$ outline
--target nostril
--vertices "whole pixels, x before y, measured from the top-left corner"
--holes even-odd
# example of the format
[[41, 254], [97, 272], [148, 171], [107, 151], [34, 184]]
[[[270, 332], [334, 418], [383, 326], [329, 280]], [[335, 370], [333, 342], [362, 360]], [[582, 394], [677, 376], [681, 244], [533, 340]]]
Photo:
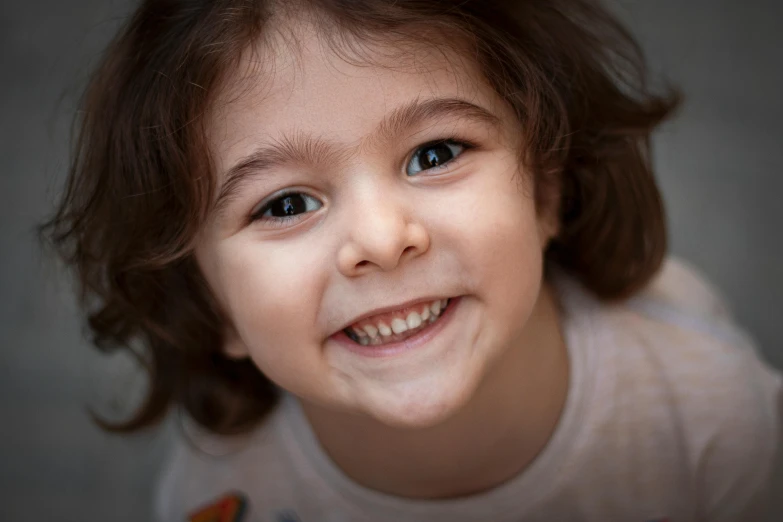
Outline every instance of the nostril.
[[[413, 246], [407, 246], [403, 251], [400, 257], [404, 257], [409, 251], [415, 251], [417, 247]], [[364, 267], [371, 262], [367, 260], [363, 260], [355, 264], [356, 268], [362, 268]]]

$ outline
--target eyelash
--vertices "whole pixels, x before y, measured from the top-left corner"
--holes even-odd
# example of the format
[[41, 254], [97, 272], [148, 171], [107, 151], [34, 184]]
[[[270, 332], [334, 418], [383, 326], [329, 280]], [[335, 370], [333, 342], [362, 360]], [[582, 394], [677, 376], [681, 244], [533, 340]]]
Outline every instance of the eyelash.
[[[252, 213], [250, 217], [250, 222], [263, 221], [270, 227], [282, 227], [291, 222], [298, 220], [308, 212], [304, 212], [300, 214], [282, 217], [278, 216], [263, 216], [274, 204], [284, 199], [293, 195], [301, 195], [307, 198], [316, 199], [305, 193], [294, 190], [288, 190], [278, 195]], [[453, 138], [442, 139], [434, 140], [418, 146], [413, 151], [407, 158], [405, 166], [406, 175], [409, 166], [419, 152], [443, 144], [458, 146], [462, 148], [459, 154], [442, 164], [422, 171], [438, 171], [452, 166], [454, 162], [458, 161], [465, 152], [477, 147], [475, 144], [466, 140], [460, 140]]]

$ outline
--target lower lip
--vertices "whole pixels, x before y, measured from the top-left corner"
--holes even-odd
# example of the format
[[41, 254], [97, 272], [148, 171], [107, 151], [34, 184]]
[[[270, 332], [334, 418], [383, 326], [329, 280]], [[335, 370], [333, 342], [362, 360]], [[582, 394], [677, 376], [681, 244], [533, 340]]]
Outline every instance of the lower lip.
[[388, 357], [423, 347], [437, 336], [451, 321], [457, 308], [461, 302], [461, 297], [451, 298], [448, 306], [437, 321], [414, 335], [402, 341], [375, 346], [363, 346], [353, 341], [342, 330], [330, 337], [347, 349], [361, 356], [377, 358]]

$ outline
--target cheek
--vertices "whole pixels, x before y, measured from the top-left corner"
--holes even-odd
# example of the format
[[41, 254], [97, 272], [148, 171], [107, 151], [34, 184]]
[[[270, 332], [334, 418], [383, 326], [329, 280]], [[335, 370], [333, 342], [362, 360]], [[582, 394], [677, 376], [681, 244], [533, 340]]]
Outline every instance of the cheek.
[[474, 176], [470, 183], [461, 189], [459, 198], [451, 198], [447, 209], [453, 241], [464, 249], [468, 248], [474, 271], [486, 272], [488, 268], [509, 269], [510, 264], [521, 269], [541, 259], [540, 230], [534, 202], [529, 191], [519, 185], [510, 172], [512, 167], [503, 165]]
[[291, 346], [303, 346], [315, 339], [318, 334], [315, 327], [318, 308], [321, 298], [319, 289], [324, 287], [323, 269], [312, 254], [312, 246], [289, 244], [284, 248], [273, 243], [264, 245], [239, 238], [235, 241], [226, 243], [218, 254], [216, 266], [217, 284], [221, 291], [223, 302], [237, 332], [256, 360], [292, 353]]
[[485, 268], [482, 273], [485, 278], [484, 285], [493, 295], [498, 296], [497, 300], [510, 310], [520, 307], [526, 308], [535, 300], [542, 275], [543, 254], [540, 245], [538, 224], [532, 202], [528, 202], [521, 194], [517, 199], [506, 198], [505, 204], [496, 203], [495, 210], [505, 207], [505, 211], [494, 215], [493, 226], [484, 231], [480, 247], [480, 261]]
[[507, 331], [521, 329], [535, 306], [540, 288], [543, 271], [543, 256], [540, 238], [540, 229], [534, 201], [528, 192], [518, 186], [517, 181], [510, 176], [487, 176], [481, 179], [481, 184], [474, 185], [465, 198], [463, 207], [467, 212], [461, 213], [455, 233], [463, 236], [454, 236], [472, 279], [472, 284], [484, 305], [488, 315], [486, 320]]

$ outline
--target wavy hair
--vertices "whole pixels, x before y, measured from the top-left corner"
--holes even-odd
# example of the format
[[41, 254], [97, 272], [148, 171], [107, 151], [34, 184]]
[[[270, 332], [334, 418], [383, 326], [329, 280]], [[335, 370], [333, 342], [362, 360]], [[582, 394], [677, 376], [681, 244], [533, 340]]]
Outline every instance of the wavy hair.
[[206, 138], [206, 113], [227, 76], [238, 67], [243, 53], [264, 34], [279, 12], [313, 14], [328, 42], [418, 40], [440, 35], [438, 45], [451, 46], [476, 63], [491, 86], [512, 107], [522, 127], [521, 160], [534, 175], [538, 205], [558, 204], [561, 230], [546, 252], [547, 260], [559, 264], [602, 299], [623, 299], [644, 286], [658, 270], [666, 252], [665, 217], [650, 163], [650, 134], [680, 102], [676, 89], [657, 94], [650, 90], [642, 51], [627, 30], [599, 2], [588, 0], [303, 0], [284, 4], [268, 0], [145, 0], [107, 49], [85, 92], [74, 132], [75, 141], [67, 184], [54, 216], [41, 227], [75, 275], [94, 344], [102, 351], [129, 350], [148, 372], [149, 386], [145, 400], [132, 417], [117, 425], [95, 418], [107, 430], [129, 432], [157, 423], [172, 405], [180, 405], [199, 425], [219, 434], [241, 433], [259, 423], [276, 403], [275, 386], [248, 360], [232, 360], [222, 353], [223, 318], [194, 260], [193, 244], [214, 199], [215, 181]]

